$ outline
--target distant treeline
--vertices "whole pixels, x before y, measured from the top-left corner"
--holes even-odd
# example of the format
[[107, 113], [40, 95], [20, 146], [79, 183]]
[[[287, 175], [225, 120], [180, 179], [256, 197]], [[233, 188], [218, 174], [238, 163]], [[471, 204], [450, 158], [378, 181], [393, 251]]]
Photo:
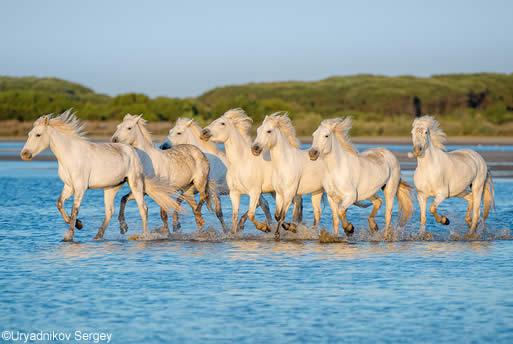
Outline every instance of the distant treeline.
[[0, 120], [30, 121], [43, 114], [60, 112], [72, 106], [82, 119], [103, 121], [120, 119], [127, 113], [142, 114], [150, 121], [172, 121], [181, 116], [194, 117], [204, 124], [232, 107], [243, 107], [257, 124], [266, 115], [276, 111], [288, 111], [298, 129], [299, 134], [309, 135], [323, 118], [352, 115], [355, 120], [353, 135], [409, 135], [411, 120], [416, 112], [438, 115], [448, 132], [453, 135], [513, 135], [513, 74], [472, 74], [438, 75], [426, 78], [409, 76], [393, 77], [362, 75], [334, 77], [314, 82], [294, 82], [254, 83], [216, 88], [196, 98], [177, 98], [161, 97], [151, 98], [143, 94], [135, 93], [122, 94], [114, 97], [96, 93], [92, 90], [79, 84], [53, 78], [17, 77], [0, 77]]

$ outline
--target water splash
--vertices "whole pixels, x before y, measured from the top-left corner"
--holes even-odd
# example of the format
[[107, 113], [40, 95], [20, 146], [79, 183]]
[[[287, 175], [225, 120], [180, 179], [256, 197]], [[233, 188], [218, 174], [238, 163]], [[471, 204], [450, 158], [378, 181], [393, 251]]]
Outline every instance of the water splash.
[[[322, 243], [346, 243], [371, 242], [437, 241], [443, 242], [454, 241], [480, 241], [513, 240], [513, 232], [509, 229], [491, 229], [482, 226], [474, 235], [469, 235], [467, 229], [454, 229], [446, 230], [438, 228], [420, 230], [415, 228], [395, 227], [388, 236], [383, 229], [375, 232], [365, 228], [356, 228], [354, 234], [348, 238], [345, 234], [334, 236], [329, 230], [322, 228], [309, 227], [303, 224], [299, 224], [296, 233], [280, 229], [280, 241], [318, 241]], [[128, 240], [147, 241], [165, 240], [180, 241], [215, 242], [238, 241], [274, 241], [274, 234], [277, 226], [275, 225], [270, 233], [254, 233], [249, 231], [236, 233], [224, 232], [213, 227], [191, 232], [175, 232], [167, 233], [160, 228], [156, 228], [146, 235], [136, 234], [128, 237]]]

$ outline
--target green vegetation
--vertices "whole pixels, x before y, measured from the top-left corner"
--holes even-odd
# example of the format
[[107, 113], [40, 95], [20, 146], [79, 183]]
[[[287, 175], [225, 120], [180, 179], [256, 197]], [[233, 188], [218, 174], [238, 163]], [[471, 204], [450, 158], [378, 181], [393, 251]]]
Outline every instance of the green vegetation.
[[330, 78], [315, 82], [292, 82], [256, 83], [216, 88], [196, 98], [173, 98], [163, 97], [151, 98], [143, 94], [134, 93], [124, 94], [113, 97], [96, 93], [90, 89], [74, 83], [53, 78], [13, 77], [0, 77], [0, 120], [31, 121], [42, 114], [62, 111], [73, 106], [82, 119], [103, 121], [120, 119], [127, 113], [143, 113], [146, 119], [153, 121], [172, 121], [181, 116], [191, 116], [204, 123], [220, 115], [229, 108], [242, 107], [259, 123], [265, 115], [277, 111], [288, 111], [293, 119], [300, 135], [309, 135], [323, 118], [352, 115], [355, 121], [353, 135], [379, 135], [392, 136], [409, 135], [414, 109], [414, 97], [420, 99], [422, 112], [436, 115], [442, 122], [447, 132], [452, 135], [480, 135], [485, 136], [513, 134], [513, 74], [454, 74], [450, 75], [438, 75], [426, 78], [408, 76], [394, 77], [363, 75]]

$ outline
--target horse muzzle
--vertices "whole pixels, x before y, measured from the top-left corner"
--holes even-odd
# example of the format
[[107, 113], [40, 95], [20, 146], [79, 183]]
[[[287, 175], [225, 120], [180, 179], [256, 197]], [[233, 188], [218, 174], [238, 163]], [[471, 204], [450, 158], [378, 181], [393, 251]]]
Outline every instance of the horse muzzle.
[[417, 157], [420, 157], [421, 156], [423, 151], [422, 147], [416, 146], [414, 146], [413, 149], [413, 155]]
[[263, 150], [258, 144], [254, 144], [253, 146], [252, 144], [251, 150], [254, 156], [259, 156]]
[[210, 130], [208, 129], [203, 129], [201, 133], [200, 139], [204, 141], [208, 141], [212, 136], [212, 134]]
[[119, 143], [119, 138], [116, 136], [114, 136], [111, 138], [111, 142], [115, 143]]
[[320, 154], [318, 150], [316, 149], [310, 149], [308, 153], [309, 155], [310, 160], [315, 161], [318, 159]]
[[166, 140], [167, 141], [165, 141], [158, 147], [162, 150], [167, 150], [171, 148], [172, 147], [170, 142]]
[[31, 160], [33, 156], [31, 155], [33, 154], [26, 150], [23, 150], [20, 154], [21, 159], [26, 161]]

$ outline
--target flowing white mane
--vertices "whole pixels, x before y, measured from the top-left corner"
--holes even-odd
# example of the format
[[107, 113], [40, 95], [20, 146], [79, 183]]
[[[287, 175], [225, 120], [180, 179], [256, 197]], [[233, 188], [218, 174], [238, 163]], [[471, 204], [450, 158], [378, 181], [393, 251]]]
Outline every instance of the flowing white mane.
[[441, 128], [439, 122], [429, 115], [426, 115], [419, 118], [415, 119], [412, 125], [413, 128], [421, 127], [429, 129], [430, 138], [434, 146], [442, 150], [445, 150], [445, 145], [447, 136]]
[[277, 112], [270, 115], [265, 118], [263, 123], [270, 122], [283, 134], [291, 146], [296, 147], [294, 148], [299, 148], [300, 144], [296, 136], [296, 131], [289, 117], [288, 118], [288, 113], [284, 112]]
[[239, 108], [234, 108], [236, 109], [231, 109], [225, 112], [222, 117], [231, 121], [236, 128], [242, 136], [250, 138], [250, 130], [252, 126], [253, 121], [246, 113], [243, 109]]
[[199, 139], [201, 135], [202, 129], [202, 128], [198, 123], [198, 122], [193, 119], [189, 118], [179, 117], [175, 123], [175, 127], [180, 126], [184, 126], [190, 128], [190, 129], [193, 133], [193, 135], [197, 138], [199, 143], [204, 146], [208, 146], [213, 151], [217, 151], [217, 147], [216, 144], [211, 141], [204, 141]]
[[147, 125], [147, 121], [143, 118], [142, 119], [142, 115], [136, 115], [126, 114], [124, 118], [123, 119], [124, 123], [126, 121], [134, 121], [135, 119], [135, 123], [139, 128], [144, 138], [144, 139], [150, 143], [152, 143], [152, 136], [146, 126]]
[[328, 127], [334, 134], [337, 140], [343, 149], [349, 153], [354, 154], [359, 154], [356, 148], [352, 143], [349, 134], [349, 132], [352, 127], [352, 121], [351, 117], [346, 117], [344, 118], [338, 118], [323, 120], [321, 123], [321, 125]]
[[44, 125], [48, 125], [53, 128], [64, 134], [77, 137], [84, 138], [86, 133], [84, 132], [85, 126], [76, 116], [76, 114], [71, 108], [59, 115], [55, 116], [54, 114], [50, 114], [39, 117], [34, 123], [33, 126]]

